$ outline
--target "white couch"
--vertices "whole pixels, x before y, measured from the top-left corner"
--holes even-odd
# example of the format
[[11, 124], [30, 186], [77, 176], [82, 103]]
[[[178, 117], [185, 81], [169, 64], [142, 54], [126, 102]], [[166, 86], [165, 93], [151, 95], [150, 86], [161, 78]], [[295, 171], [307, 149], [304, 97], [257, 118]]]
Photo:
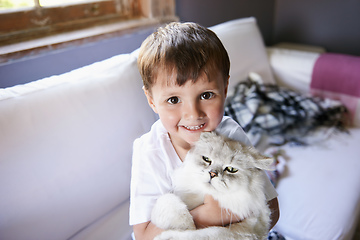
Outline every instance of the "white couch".
[[[60, 75], [13, 87], [0, 90], [0, 240], [91, 240], [120, 240], [131, 239], [130, 235], [132, 230], [128, 223], [129, 192], [132, 146], [133, 140], [148, 131], [150, 127], [157, 117], [148, 106], [142, 90], [142, 82], [136, 66], [136, 52], [121, 55]], [[276, 228], [289, 239], [317, 239], [321, 240], [340, 239], [352, 239], [360, 210], [360, 174], [360, 128], [350, 128], [350, 135], [334, 138], [328, 141], [325, 148], [318, 147], [298, 148], [285, 147], [289, 158], [286, 171], [279, 182], [278, 187], [281, 216]], [[259, 73], [266, 81], [275, 82], [269, 59], [254, 17], [232, 21], [212, 27], [222, 40], [229, 53], [231, 61], [230, 89], [240, 80], [244, 79], [250, 71]], [[281, 73], [276, 69], [276, 77], [286, 76], [286, 71]], [[272, 65], [276, 66], [276, 60], [270, 58]], [[311, 65], [305, 71], [311, 72]]]

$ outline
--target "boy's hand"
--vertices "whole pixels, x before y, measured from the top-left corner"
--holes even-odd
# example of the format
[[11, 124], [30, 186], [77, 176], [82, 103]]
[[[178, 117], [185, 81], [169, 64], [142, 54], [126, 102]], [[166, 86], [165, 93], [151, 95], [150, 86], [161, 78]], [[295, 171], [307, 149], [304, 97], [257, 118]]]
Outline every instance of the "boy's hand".
[[133, 226], [133, 230], [135, 235], [135, 238], [138, 240], [153, 240], [154, 237], [162, 233], [165, 230], [163, 230], [159, 228], [154, 224], [150, 222], [144, 222], [146, 223], [141, 223]]
[[199, 206], [191, 211], [193, 218], [197, 228], [203, 228], [211, 226], [226, 226], [232, 223], [240, 222], [242, 220], [234, 214], [227, 210], [221, 208], [218, 203], [211, 195], [206, 195], [204, 198], [204, 204]]
[[[224, 214], [226, 210], [222, 209], [219, 205], [219, 202], [214, 199], [211, 195], [205, 195], [204, 200], [204, 204], [206, 208], [208, 211], [209, 215], [211, 215], [211, 218], [216, 219], [222, 219], [223, 212]], [[224, 226], [228, 224], [223, 224], [222, 220], [220, 224]]]
[[204, 200], [204, 204], [214, 204], [219, 205], [219, 203], [210, 195], [205, 195]]

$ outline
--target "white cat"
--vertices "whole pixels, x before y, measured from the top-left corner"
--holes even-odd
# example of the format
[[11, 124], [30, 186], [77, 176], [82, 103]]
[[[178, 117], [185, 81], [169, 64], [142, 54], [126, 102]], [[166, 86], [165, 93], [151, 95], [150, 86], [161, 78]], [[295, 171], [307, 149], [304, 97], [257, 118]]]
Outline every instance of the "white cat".
[[[159, 240], [171, 239], [176, 240], [235, 239], [257, 240], [266, 239], [268, 233], [270, 221], [270, 212], [263, 189], [263, 173], [261, 169], [269, 170], [274, 159], [263, 156], [254, 148], [223, 137], [213, 132], [206, 132], [201, 134], [200, 139], [188, 153], [182, 166], [175, 171], [173, 179], [174, 185], [174, 193], [165, 194], [159, 198], [152, 212], [151, 221], [159, 227], [166, 230], [154, 239]], [[207, 193], [217, 200], [222, 208], [227, 209], [244, 220], [226, 227], [210, 227], [196, 230], [192, 217], [188, 211], [202, 204]]]

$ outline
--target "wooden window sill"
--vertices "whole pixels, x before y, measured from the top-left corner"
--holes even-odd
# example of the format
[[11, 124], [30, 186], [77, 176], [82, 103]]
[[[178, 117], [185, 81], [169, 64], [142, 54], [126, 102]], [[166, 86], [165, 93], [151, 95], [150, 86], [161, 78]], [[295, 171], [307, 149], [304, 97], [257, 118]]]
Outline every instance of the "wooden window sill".
[[177, 21], [177, 17], [170, 17], [168, 18], [142, 18], [97, 26], [86, 29], [63, 33], [50, 36], [7, 45], [0, 46], [0, 64], [5, 64], [22, 58], [31, 57], [51, 51], [79, 45], [86, 43], [93, 42], [108, 38], [119, 36], [137, 31], [143, 29], [151, 27], [155, 27], [170, 21]]

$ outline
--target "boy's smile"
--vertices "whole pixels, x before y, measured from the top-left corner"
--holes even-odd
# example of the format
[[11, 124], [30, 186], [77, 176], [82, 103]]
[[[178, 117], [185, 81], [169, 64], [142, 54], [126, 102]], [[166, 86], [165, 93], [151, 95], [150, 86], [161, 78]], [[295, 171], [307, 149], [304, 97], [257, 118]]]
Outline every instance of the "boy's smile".
[[224, 106], [227, 90], [227, 84], [225, 84], [221, 74], [213, 74], [210, 78], [204, 73], [200, 74], [196, 82], [189, 80], [182, 86], [176, 85], [176, 74], [168, 75], [167, 73], [159, 72], [155, 82], [150, 91], [145, 91], [147, 97], [150, 105], [154, 111], [158, 114], [171, 139], [173, 145], [178, 154], [182, 158], [181, 152], [187, 152], [193, 143], [198, 140], [201, 132], [206, 131], [214, 131], [221, 121], [223, 116]]
[[181, 126], [183, 127], [190, 131], [195, 131], [200, 130], [206, 125], [204, 124], [200, 124], [202, 125], [194, 126]]

